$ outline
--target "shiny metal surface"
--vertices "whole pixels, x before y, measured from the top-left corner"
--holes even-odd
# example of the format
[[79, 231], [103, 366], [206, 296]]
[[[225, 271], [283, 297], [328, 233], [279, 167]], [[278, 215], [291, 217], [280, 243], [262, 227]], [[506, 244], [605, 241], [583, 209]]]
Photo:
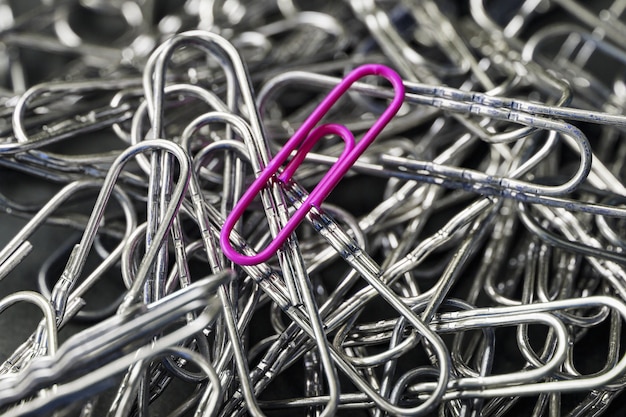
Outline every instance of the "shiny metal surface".
[[[623, 415], [626, 365], [623, 337], [626, 314], [626, 159], [625, 0], [586, 2], [573, 0], [361, 1], [328, 2], [215, 0], [66, 0], [35, 3], [0, 2], [0, 327], [0, 413], [7, 416], [353, 416], [574, 417]], [[258, 256], [296, 216], [299, 224], [271, 253]], [[340, 165], [343, 170], [330, 195], [316, 196]], [[338, 84], [346, 92], [320, 113], [319, 105]], [[364, 68], [376, 68], [395, 76], [350, 78]], [[301, 148], [285, 153], [295, 135]], [[226, 242], [238, 256], [222, 252]], [[282, 165], [272, 161], [277, 154], [286, 157]], [[374, 141], [367, 130], [378, 125]]]

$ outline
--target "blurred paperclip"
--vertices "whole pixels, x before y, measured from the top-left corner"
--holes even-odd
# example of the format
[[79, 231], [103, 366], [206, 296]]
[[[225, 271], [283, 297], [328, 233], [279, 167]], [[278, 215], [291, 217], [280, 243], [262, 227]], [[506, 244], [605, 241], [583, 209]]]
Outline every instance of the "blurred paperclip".
[[[50, 353], [58, 356], [49, 355], [34, 361], [18, 375], [11, 375], [0, 380], [0, 389], [3, 406], [28, 398], [31, 393], [49, 387], [49, 394], [44, 395], [25, 406], [15, 409], [15, 415], [33, 415], [45, 409], [47, 403], [75, 401], [77, 393], [84, 392], [86, 386], [91, 386], [98, 390], [102, 389], [103, 384], [111, 384], [107, 381], [114, 374], [122, 371], [141, 357], [156, 354], [201, 330], [214, 320], [219, 308], [215, 300], [207, 305], [207, 299], [216, 287], [232, 277], [228, 272], [217, 276], [208, 278], [147, 308], [133, 309], [124, 315], [113, 317], [88, 330], [68, 341], [58, 353], [52, 348]], [[172, 331], [156, 345], [151, 346], [146, 343], [156, 331], [163, 331], [177, 319], [194, 310], [203, 310], [193, 322]], [[65, 386], [53, 387], [59, 381], [70, 381], [70, 375], [78, 381], [66, 382]], [[107, 367], [94, 369], [93, 365], [100, 365], [103, 361], [111, 364]], [[125, 354], [125, 346], [135, 346], [130, 355]], [[55, 343], [55, 333], [49, 335], [51, 343]], [[168, 304], [176, 305], [180, 308], [172, 309]]]

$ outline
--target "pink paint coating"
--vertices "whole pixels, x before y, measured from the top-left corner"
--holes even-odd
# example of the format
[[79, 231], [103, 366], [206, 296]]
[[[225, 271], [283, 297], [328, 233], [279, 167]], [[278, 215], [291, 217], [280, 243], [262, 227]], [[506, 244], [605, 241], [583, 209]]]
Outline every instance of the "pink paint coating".
[[[269, 163], [247, 190], [226, 219], [220, 234], [220, 244], [225, 255], [237, 265], [255, 265], [268, 260], [276, 253], [303, 220], [312, 207], [319, 207], [359, 157], [395, 115], [403, 103], [405, 92], [401, 77], [391, 68], [377, 64], [366, 64], [354, 69], [331, 91]], [[346, 145], [340, 157], [309, 195], [271, 242], [257, 254], [248, 256], [240, 253], [231, 245], [230, 235], [234, 227], [259, 192], [266, 187], [268, 182], [274, 177], [279, 181], [285, 183], [291, 179], [297, 168], [304, 160], [307, 154], [318, 140], [329, 134], [334, 134], [342, 138]], [[335, 124], [325, 124], [315, 127], [329, 110], [349, 88], [355, 82], [368, 75], [377, 75], [385, 78], [392, 84], [395, 94], [390, 104], [357, 144], [353, 135], [345, 126]], [[283, 171], [279, 173], [280, 168], [287, 160], [295, 149], [295, 157], [288, 163]]]

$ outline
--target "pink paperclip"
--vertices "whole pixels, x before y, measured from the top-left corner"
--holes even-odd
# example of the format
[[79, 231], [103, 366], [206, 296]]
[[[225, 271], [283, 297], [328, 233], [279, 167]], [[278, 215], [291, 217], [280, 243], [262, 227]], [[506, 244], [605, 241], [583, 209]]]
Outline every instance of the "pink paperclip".
[[[358, 158], [373, 141], [398, 111], [404, 99], [405, 90], [400, 76], [393, 70], [383, 65], [367, 64], [356, 68], [347, 75], [324, 99], [254, 181], [237, 203], [224, 223], [220, 236], [220, 244], [226, 256], [235, 263], [241, 265], [255, 265], [266, 261], [274, 255], [303, 220], [309, 211], [314, 207], [318, 208]], [[328, 134], [336, 134], [344, 140], [345, 148], [338, 160], [330, 169], [266, 248], [254, 255], [243, 255], [233, 248], [230, 242], [230, 235], [235, 225], [256, 196], [273, 177], [275, 181], [287, 183], [317, 141]], [[384, 77], [392, 84], [395, 94], [390, 104], [357, 144], [353, 135], [345, 126], [335, 124], [325, 124], [315, 127], [328, 111], [349, 88], [353, 83], [368, 75], [375, 75]], [[296, 153], [280, 174], [280, 167], [287, 161], [295, 149]]]

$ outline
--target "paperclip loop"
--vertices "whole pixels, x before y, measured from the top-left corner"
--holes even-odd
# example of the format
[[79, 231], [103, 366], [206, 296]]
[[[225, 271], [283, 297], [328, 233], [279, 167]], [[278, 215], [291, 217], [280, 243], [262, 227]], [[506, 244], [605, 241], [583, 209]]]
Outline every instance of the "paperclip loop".
[[[220, 243], [225, 255], [234, 262], [240, 265], [254, 265], [266, 261], [272, 257], [294, 231], [313, 207], [319, 207], [326, 198], [359, 157], [395, 115], [402, 104], [405, 90], [400, 76], [393, 69], [377, 64], [366, 64], [353, 70], [330, 92], [259, 175], [235, 206], [225, 222], [220, 235]], [[231, 232], [249, 205], [270, 180], [286, 183], [290, 181], [295, 171], [316, 142], [327, 134], [336, 134], [344, 140], [346, 147], [336, 163], [330, 169], [276, 236], [266, 247], [254, 255], [248, 256], [237, 252], [230, 243]], [[329, 123], [314, 127], [354, 82], [368, 75], [377, 75], [385, 78], [392, 84], [395, 94], [390, 104], [357, 144], [353, 135], [345, 126]], [[283, 171], [279, 173], [280, 168], [289, 158], [294, 150], [296, 154]]]

